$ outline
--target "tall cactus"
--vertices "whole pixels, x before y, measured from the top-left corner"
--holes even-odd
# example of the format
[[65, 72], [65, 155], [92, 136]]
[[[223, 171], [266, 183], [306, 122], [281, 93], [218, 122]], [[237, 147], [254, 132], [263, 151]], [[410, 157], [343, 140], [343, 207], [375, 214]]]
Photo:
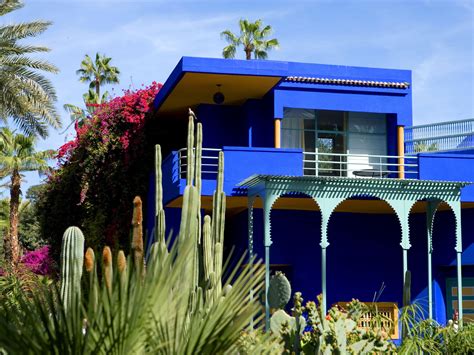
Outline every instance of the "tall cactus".
[[212, 237], [214, 245], [214, 253], [215, 259], [214, 264], [216, 280], [217, 280], [216, 287], [216, 293], [220, 294], [222, 286], [221, 280], [222, 276], [223, 253], [224, 237], [225, 220], [226, 200], [226, 196], [223, 190], [224, 176], [224, 156], [222, 151], [220, 151], [218, 160], [217, 188], [213, 196], [212, 226]]
[[140, 197], [136, 196], [134, 199], [133, 204], [134, 205], [132, 221], [132, 248], [134, 260], [135, 267], [138, 273], [142, 273], [144, 266], [144, 260], [143, 237], [143, 232], [142, 223], [143, 219], [142, 208], [142, 202]]
[[63, 233], [61, 256], [61, 271], [60, 275], [61, 279], [61, 297], [65, 310], [66, 311], [70, 310], [76, 299], [80, 299], [81, 295], [81, 280], [83, 268], [84, 256], [84, 237], [82, 231], [77, 227], [70, 227]]

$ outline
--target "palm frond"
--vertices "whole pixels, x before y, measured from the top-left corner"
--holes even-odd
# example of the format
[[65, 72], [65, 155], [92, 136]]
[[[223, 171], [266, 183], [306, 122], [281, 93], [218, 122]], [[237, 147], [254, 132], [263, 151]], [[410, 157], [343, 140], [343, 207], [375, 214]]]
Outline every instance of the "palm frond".
[[23, 3], [21, 1], [17, 0], [3, 0], [1, 4], [0, 2], [0, 16], [2, 16], [15, 10], [19, 9], [23, 7]]
[[0, 28], [0, 39], [12, 39], [16, 40], [23, 39], [29, 37], [34, 37], [44, 32], [52, 23], [48, 21], [33, 21], [35, 22], [24, 23], [2, 26]]

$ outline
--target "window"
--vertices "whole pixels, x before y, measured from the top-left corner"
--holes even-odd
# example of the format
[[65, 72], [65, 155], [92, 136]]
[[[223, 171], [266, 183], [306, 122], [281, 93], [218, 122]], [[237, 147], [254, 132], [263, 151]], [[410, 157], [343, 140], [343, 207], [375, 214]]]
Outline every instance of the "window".
[[293, 108], [285, 108], [281, 127], [282, 147], [287, 148], [301, 148], [305, 152], [304, 175], [331, 176], [353, 176], [352, 172], [357, 170], [374, 168], [373, 164], [380, 170], [381, 158], [354, 156], [347, 156], [348, 153], [366, 155], [386, 155], [386, 122], [385, 115], [381, 114]]

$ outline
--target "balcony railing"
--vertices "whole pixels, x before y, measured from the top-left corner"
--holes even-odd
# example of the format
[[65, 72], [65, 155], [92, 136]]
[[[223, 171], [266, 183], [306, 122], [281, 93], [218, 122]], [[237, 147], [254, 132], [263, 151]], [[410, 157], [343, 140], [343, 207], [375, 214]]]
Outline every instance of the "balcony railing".
[[[394, 178], [398, 177], [398, 171], [402, 166], [405, 173], [405, 178], [417, 178], [418, 174], [418, 161], [417, 157], [405, 157], [381, 155], [355, 154], [348, 153], [344, 154], [317, 152], [304, 152], [303, 169], [304, 176], [327, 176], [350, 177], [376, 177], [380, 178], [389, 177]], [[399, 162], [399, 158], [403, 158], [402, 163]]]
[[405, 128], [405, 152], [408, 154], [414, 154], [422, 152], [439, 151], [448, 151], [459, 150], [474, 149], [474, 118], [469, 119], [415, 126]]
[[[214, 179], [217, 177], [218, 169], [218, 156], [221, 149], [207, 148], [202, 148], [202, 158], [201, 163], [202, 171], [202, 179]], [[187, 171], [187, 148], [183, 148], [178, 151], [179, 171], [179, 175], [181, 179], [185, 179]]]
[[[415, 156], [403, 157], [383, 155], [353, 154], [349, 153], [345, 154], [326, 153], [325, 152], [303, 152], [303, 169], [302, 174], [305, 176], [325, 176], [348, 177], [358, 177], [397, 178], [399, 169], [403, 167], [406, 178], [418, 178], [418, 158]], [[216, 179], [218, 167], [218, 155], [221, 149], [207, 148], [202, 148], [202, 175], [203, 179], [213, 180]], [[187, 148], [178, 150], [178, 161], [179, 177], [185, 180], [187, 169]], [[261, 166], [248, 167], [261, 173], [266, 173], [266, 171], [262, 171]], [[266, 154], [262, 152], [253, 152], [249, 151], [250, 154]], [[404, 158], [400, 164], [399, 158]], [[282, 160], [281, 164], [285, 165]]]

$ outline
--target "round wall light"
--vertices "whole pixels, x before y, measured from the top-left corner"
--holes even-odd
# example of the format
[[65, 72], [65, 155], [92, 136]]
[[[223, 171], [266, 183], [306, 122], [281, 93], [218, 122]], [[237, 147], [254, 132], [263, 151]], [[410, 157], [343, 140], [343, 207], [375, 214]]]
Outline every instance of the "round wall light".
[[221, 84], [217, 84], [216, 86], [218, 87], [218, 91], [213, 95], [213, 99], [214, 103], [219, 105], [223, 103], [225, 99], [225, 98], [224, 94], [220, 91]]

